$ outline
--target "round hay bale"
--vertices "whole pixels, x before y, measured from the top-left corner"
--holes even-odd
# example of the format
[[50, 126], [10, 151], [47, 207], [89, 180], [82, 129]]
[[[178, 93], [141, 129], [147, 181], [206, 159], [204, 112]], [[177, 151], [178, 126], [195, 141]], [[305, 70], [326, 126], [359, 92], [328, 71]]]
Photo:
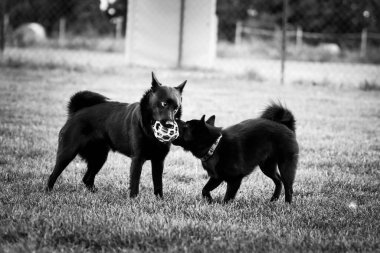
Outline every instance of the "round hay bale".
[[41, 25], [37, 23], [27, 23], [20, 26], [14, 31], [13, 36], [13, 40], [16, 46], [23, 47], [31, 46], [35, 45], [42, 44], [46, 41], [46, 33], [45, 28]]
[[341, 53], [341, 49], [340, 49], [339, 45], [338, 45], [334, 43], [322, 43], [317, 47], [320, 49], [323, 51], [324, 51], [330, 54], [331, 55], [339, 55]]

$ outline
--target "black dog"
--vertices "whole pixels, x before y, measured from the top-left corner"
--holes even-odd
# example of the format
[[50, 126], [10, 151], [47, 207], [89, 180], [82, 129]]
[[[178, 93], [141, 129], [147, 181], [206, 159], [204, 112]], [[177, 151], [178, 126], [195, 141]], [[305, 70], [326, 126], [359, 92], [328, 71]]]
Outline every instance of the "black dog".
[[110, 150], [119, 152], [132, 158], [130, 170], [130, 196], [135, 197], [139, 191], [139, 184], [142, 167], [146, 160], [151, 160], [154, 189], [154, 194], [162, 197], [162, 176], [164, 164], [164, 160], [170, 150], [170, 142], [161, 142], [155, 138], [152, 127], [153, 122], [158, 121], [164, 125], [181, 117], [182, 92], [186, 81], [176, 87], [162, 86], [152, 72], [152, 87], [146, 91], [140, 102], [130, 104], [111, 101], [99, 94], [88, 91], [79, 92], [72, 96], [68, 106], [68, 120], [59, 133], [59, 141], [55, 167], [48, 180], [46, 190], [51, 191], [57, 178], [78, 153], [87, 163], [87, 171], [82, 179], [88, 189], [95, 191], [94, 183], [95, 177], [105, 162]]
[[[234, 198], [240, 186], [242, 179], [253, 171], [258, 164], [264, 174], [273, 180], [275, 184], [275, 191], [270, 201], [274, 201], [279, 198], [282, 188], [282, 183], [284, 184], [285, 192], [285, 201], [291, 203], [293, 191], [293, 184], [297, 167], [298, 155], [299, 150], [295, 135], [295, 120], [291, 112], [280, 105], [272, 104], [264, 112], [260, 118], [247, 120], [224, 129], [219, 128], [214, 126], [215, 116], [210, 117], [205, 123], [205, 115], [199, 120], [193, 120], [185, 122], [179, 120], [180, 137], [172, 143], [181, 146], [186, 150], [191, 152], [196, 157], [201, 159], [204, 169], [208, 172], [210, 179], [204, 187], [201, 194], [211, 202], [212, 198], [210, 192], [220, 185], [223, 181], [227, 181], [227, 190], [224, 199], [224, 203]], [[278, 165], [279, 173], [277, 170]]]

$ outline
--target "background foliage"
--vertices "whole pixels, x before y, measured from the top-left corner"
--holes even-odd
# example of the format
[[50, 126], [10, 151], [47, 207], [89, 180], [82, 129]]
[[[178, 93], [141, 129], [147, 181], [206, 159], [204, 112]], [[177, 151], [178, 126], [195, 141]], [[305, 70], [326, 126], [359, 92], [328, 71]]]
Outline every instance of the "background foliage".
[[[124, 15], [126, 8], [127, 0], [118, 0], [111, 4], [109, 4], [109, 8], [114, 8], [116, 12], [112, 15], [106, 11], [102, 13], [99, 8], [99, 0], [83, 0], [79, 1], [71, 0], [8, 0], [6, 8], [10, 18], [10, 25], [14, 28], [25, 22], [38, 22], [44, 25], [48, 32], [51, 33], [57, 25], [59, 19], [63, 16], [67, 17], [69, 29], [74, 33], [85, 32], [95, 32], [99, 34], [103, 34], [112, 31], [109, 19], [116, 16], [120, 16]], [[289, 24], [292, 26], [301, 26], [304, 31], [312, 32], [335, 33], [346, 33], [361, 32], [363, 28], [367, 28], [372, 32], [380, 32], [380, 2], [377, 0], [333, 0], [329, 1], [307, 0], [291, 0], [289, 8]], [[282, 8], [282, 0], [217, 0], [217, 14], [219, 19], [220, 37], [232, 40], [236, 23], [238, 20], [257, 19], [264, 23], [276, 25], [280, 25], [281, 21]], [[249, 15], [249, 10], [254, 10], [258, 14], [253, 17]], [[366, 10], [370, 15], [367, 17], [363, 15]]]
[[[376, 0], [335, 0], [329, 1], [307, 0], [293, 0], [289, 2], [288, 22], [293, 27], [300, 26], [305, 32], [334, 33], [346, 33], [361, 32], [363, 28], [368, 27], [371, 32], [380, 32], [380, 2]], [[263, 0], [218, 0], [218, 14], [222, 36], [226, 37], [227, 39], [232, 40], [236, 21], [240, 20], [255, 19], [264, 23], [263, 26], [268, 25], [280, 25], [283, 6], [283, 0], [273, 0], [269, 1]], [[254, 10], [258, 14], [254, 17], [249, 16], [247, 10]], [[364, 11], [369, 11], [369, 18], [363, 15]]]
[[79, 1], [71, 0], [56, 0], [52, 1], [48, 0], [7, 0], [6, 11], [9, 16], [9, 23], [11, 28], [16, 28], [23, 23], [32, 22], [36, 22], [42, 24], [46, 29], [49, 35], [52, 35], [58, 28], [59, 20], [61, 17], [65, 17], [67, 21], [67, 29], [72, 33], [77, 34], [100, 35], [112, 32], [112, 25], [106, 15], [99, 10], [99, 1], [93, 0], [83, 0]]

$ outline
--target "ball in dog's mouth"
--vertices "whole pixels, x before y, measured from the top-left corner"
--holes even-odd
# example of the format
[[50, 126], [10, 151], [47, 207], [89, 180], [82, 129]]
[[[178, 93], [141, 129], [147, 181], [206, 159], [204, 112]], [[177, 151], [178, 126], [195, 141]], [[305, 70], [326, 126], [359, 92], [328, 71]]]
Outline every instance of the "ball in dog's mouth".
[[178, 138], [179, 134], [178, 126], [176, 122], [174, 121], [169, 121], [165, 122], [165, 126], [159, 121], [155, 121], [152, 127], [154, 135], [158, 140], [165, 143], [170, 142]]

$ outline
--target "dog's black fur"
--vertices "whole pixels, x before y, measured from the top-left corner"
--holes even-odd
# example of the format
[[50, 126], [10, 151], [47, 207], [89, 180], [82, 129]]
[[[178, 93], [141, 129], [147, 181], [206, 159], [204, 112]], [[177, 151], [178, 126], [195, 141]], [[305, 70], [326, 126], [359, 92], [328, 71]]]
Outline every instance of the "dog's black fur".
[[199, 120], [193, 120], [185, 122], [179, 120], [180, 137], [172, 143], [181, 146], [186, 150], [191, 152], [197, 158], [204, 158], [210, 148], [216, 141], [221, 134], [222, 137], [212, 156], [202, 162], [204, 169], [208, 172], [210, 179], [204, 187], [201, 194], [211, 202], [212, 198], [210, 192], [220, 185], [223, 181], [227, 181], [227, 190], [224, 198], [224, 202], [234, 199], [243, 178], [252, 172], [258, 164], [264, 174], [273, 180], [275, 184], [275, 189], [271, 201], [276, 201], [279, 197], [284, 183], [285, 191], [285, 201], [291, 203], [293, 191], [293, 184], [296, 172], [299, 150], [295, 134], [295, 120], [291, 112], [287, 109], [280, 105], [272, 104], [263, 112], [260, 118], [247, 120], [224, 129], [214, 126], [215, 116], [210, 117], [206, 122], [204, 116]]
[[88, 189], [95, 191], [94, 183], [95, 177], [105, 162], [110, 150], [119, 152], [132, 158], [130, 170], [130, 196], [134, 197], [138, 194], [141, 170], [145, 160], [151, 160], [154, 189], [154, 194], [162, 197], [162, 176], [164, 164], [164, 160], [170, 149], [170, 143], [162, 143], [155, 138], [152, 129], [152, 123], [159, 120], [164, 126], [166, 122], [180, 119], [181, 115], [182, 92], [186, 81], [176, 87], [162, 86], [152, 72], [152, 87], [146, 91], [140, 102], [130, 104], [111, 101], [99, 94], [88, 91], [79, 92], [71, 97], [68, 107], [68, 119], [59, 134], [59, 141], [55, 167], [48, 180], [46, 190], [51, 191], [57, 178], [78, 153], [87, 163], [87, 171], [82, 179]]

